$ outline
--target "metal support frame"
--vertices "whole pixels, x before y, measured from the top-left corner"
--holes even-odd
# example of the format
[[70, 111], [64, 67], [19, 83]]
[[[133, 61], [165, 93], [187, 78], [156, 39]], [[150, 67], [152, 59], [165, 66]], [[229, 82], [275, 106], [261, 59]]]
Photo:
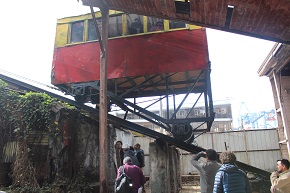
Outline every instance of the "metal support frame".
[[[210, 73], [211, 71], [211, 64], [209, 61], [209, 69], [206, 73], [206, 77], [207, 85], [206, 83], [207, 88], [206, 91], [207, 91], [209, 107], [209, 116], [214, 118], [215, 114], [213, 110], [214, 109], [213, 106], [212, 94], [211, 83]], [[213, 121], [213, 120], [208, 122], [207, 121], [207, 126], [209, 132], [212, 125]]]
[[[201, 151], [205, 151], [205, 149], [201, 147], [191, 144], [185, 142], [161, 133], [155, 131], [134, 123], [125, 120], [115, 116], [108, 114], [108, 123], [118, 127], [118, 126], [124, 128], [140, 133], [152, 138], [156, 139], [160, 139], [165, 141], [172, 145], [189, 152], [195, 153], [195, 154]], [[45, 93], [52, 97], [53, 97], [59, 100], [75, 106], [81, 109], [89, 112], [94, 115], [97, 119], [99, 114], [99, 110], [86, 105], [82, 104], [70, 99], [52, 92], [43, 89], [17, 80], [4, 75], [0, 74], [0, 79], [1, 79], [13, 85], [17, 85], [19, 88], [23, 88], [26, 92], [27, 90], [36, 92]], [[244, 163], [237, 161], [236, 164], [241, 168], [246, 171], [252, 172], [260, 175], [266, 179], [268, 179], [270, 173], [266, 171], [260, 169]]]
[[159, 75], [157, 74], [155, 75], [154, 75], [148, 79], [147, 79], [140, 84], [135, 86], [135, 87], [132, 88], [120, 95], [119, 97], [121, 97], [121, 98], [127, 95], [131, 92], [138, 89], [139, 88], [143, 85], [147, 83], [148, 82], [149, 82], [153, 79]]
[[[116, 81], [112, 81], [112, 88], [107, 92], [106, 96], [108, 96], [110, 100], [110, 104], [114, 104], [118, 106], [127, 113], [129, 112], [136, 115], [149, 122], [172, 133], [174, 135], [180, 138], [184, 139], [188, 137], [190, 138], [189, 143], [194, 137], [191, 133], [202, 133], [205, 131], [210, 131], [210, 129], [214, 120], [214, 115], [211, 89], [210, 72], [210, 68], [201, 70], [198, 76], [191, 77], [187, 71], [185, 74], [186, 79], [178, 82], [171, 82], [171, 77], [177, 73], [156, 74], [136, 77], [127, 77], [124, 81], [117, 83]], [[136, 103], [136, 97], [143, 96], [145, 97], [148, 92], [153, 94], [147, 96], [160, 96], [166, 100], [166, 116], [158, 115], [148, 110], [148, 108], [160, 100], [156, 101], [144, 108]], [[83, 83], [71, 84], [71, 91], [73, 96], [78, 92], [85, 95], [92, 90], [96, 90], [92, 94], [91, 101], [94, 97], [100, 90], [99, 81]], [[178, 118], [177, 114], [181, 109], [191, 93], [200, 94], [190, 110], [184, 118]], [[205, 115], [196, 117], [194, 115], [190, 115], [197, 103], [201, 101], [201, 99], [203, 94], [203, 99]], [[180, 93], [185, 95], [179, 104], [175, 104], [175, 95]], [[174, 99], [174, 106], [173, 115], [171, 112], [169, 102], [169, 97], [172, 95]], [[181, 88], [182, 92], [179, 93], [179, 88], [175, 88], [172, 86], [179, 83], [188, 86]], [[139, 78], [144, 78], [143, 82], [136, 84], [136, 83]], [[130, 87], [124, 87], [124, 85], [130, 83]], [[156, 88], [159, 87], [167, 88], [162, 90]], [[129, 98], [134, 99], [134, 102], [130, 102]], [[150, 92], [147, 88], [151, 88]], [[84, 98], [80, 97], [78, 98], [82, 99]], [[205, 122], [206, 126], [204, 127]]]
[[[213, 105], [212, 100], [210, 81], [210, 69], [199, 72], [201, 73], [199, 75], [196, 79], [190, 79], [188, 76], [186, 81], [190, 85], [181, 103], [177, 107], [174, 100], [174, 111], [172, 115], [170, 115], [169, 98], [169, 78], [176, 73], [169, 74], [168, 72], [165, 77], [161, 76], [160, 80], [156, 82], [152, 81], [160, 75], [158, 74], [147, 76], [143, 82], [132, 87], [121, 94], [118, 95], [117, 91], [118, 85], [115, 85], [114, 93], [107, 91], [107, 96], [109, 97], [112, 104], [116, 104], [118, 106], [126, 112], [126, 118], [128, 112], [129, 112], [138, 116], [149, 122], [170, 132], [174, 135], [182, 139], [189, 138], [188, 142], [191, 142], [194, 138], [193, 133], [203, 133], [209, 131], [214, 119]], [[134, 102], [130, 102], [126, 97], [133, 92], [141, 92], [145, 89], [160, 83], [160, 81], [165, 81], [165, 85], [166, 89], [165, 94], [158, 100], [153, 102], [145, 108], [140, 106]], [[196, 87], [199, 82], [205, 80], [201, 77], [205, 77], [206, 81], [206, 86], [201, 90], [199, 95], [189, 112], [184, 118], [177, 118], [177, 113], [182, 107], [185, 101], [190, 95]], [[147, 110], [151, 106], [164, 98], [166, 99], [166, 118]], [[197, 103], [200, 99], [203, 94], [204, 96], [204, 108], [206, 112], [205, 117], [190, 117], [190, 113], [195, 107]], [[82, 87], [84, 91], [86, 87], [93, 88], [100, 91], [99, 81], [94, 82], [73, 84], [72, 88], [81, 89]], [[134, 83], [134, 78], [130, 78], [123, 82], [118, 84], [124, 84], [129, 81], [129, 82], [133, 81]], [[197, 123], [197, 125], [192, 128], [191, 123]], [[206, 129], [201, 128], [206, 122]], [[175, 99], [175, 94], [173, 94], [173, 95]], [[179, 132], [177, 136], [176, 132]]]
[[[169, 93], [169, 86], [170, 82], [169, 78], [176, 73], [166, 74], [166, 76], [162, 76], [158, 74], [147, 76], [143, 82], [138, 84], [130, 84], [135, 85], [121, 94], [116, 93], [117, 88], [116, 84], [113, 92], [107, 92], [107, 95], [110, 99], [111, 103], [117, 105], [126, 112], [126, 117], [129, 112], [136, 115], [149, 122], [170, 132], [175, 136], [184, 140], [190, 143], [194, 138], [193, 133], [203, 133], [210, 130], [214, 117], [210, 81], [210, 70], [202, 70], [198, 76], [198, 77], [194, 79], [187, 76], [188, 89], [184, 97], [176, 109], [175, 101], [175, 94], [172, 94], [174, 98], [174, 111], [172, 115], [170, 115], [169, 98], [170, 94]], [[137, 104], [134, 97], [134, 102], [130, 102], [127, 98], [131, 93], [136, 92], [141, 92], [145, 89], [160, 83], [160, 81], [165, 81], [165, 88], [166, 86], [165, 94], [158, 100], [156, 100], [149, 105], [144, 108]], [[200, 92], [198, 97], [193, 105], [190, 109], [189, 113], [183, 118], [178, 118], [177, 115], [178, 112], [182, 107], [185, 101], [190, 95], [196, 87], [196, 86], [200, 81], [204, 81], [204, 76], [206, 80], [206, 86]], [[154, 104], [163, 99], [166, 99], [166, 117], [163, 117], [152, 112], [146, 109]], [[190, 117], [190, 113], [195, 107], [197, 103], [201, 98], [202, 95], [204, 95], [204, 108], [206, 112], [205, 117]], [[88, 87], [93, 88], [100, 91], [99, 81], [87, 83], [75, 84], [72, 88]], [[134, 80], [134, 77], [118, 84], [119, 85], [129, 81], [130, 82]], [[162, 79], [154, 83], [153, 80], [158, 77]], [[193, 129], [191, 123], [197, 123]], [[206, 123], [206, 129], [201, 127]]]
[[[192, 86], [188, 91], [182, 101], [179, 105], [177, 109], [175, 111], [170, 119], [173, 119], [176, 114], [179, 110], [187, 98], [194, 88], [196, 84], [199, 80], [201, 76], [205, 71], [202, 71], [199, 75], [195, 82]], [[204, 101], [207, 103], [207, 100]], [[205, 95], [206, 97], [206, 94]]]

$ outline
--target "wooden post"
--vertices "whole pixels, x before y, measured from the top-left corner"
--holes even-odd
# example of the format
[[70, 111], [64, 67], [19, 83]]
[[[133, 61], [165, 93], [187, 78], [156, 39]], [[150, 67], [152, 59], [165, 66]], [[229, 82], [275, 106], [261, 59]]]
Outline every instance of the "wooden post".
[[108, 193], [108, 139], [107, 116], [107, 59], [108, 31], [109, 15], [109, 11], [106, 7], [101, 9], [102, 17], [102, 41], [104, 48], [104, 52], [101, 54], [100, 59], [100, 104], [99, 127], [99, 142], [100, 162], [100, 192], [103, 193]]

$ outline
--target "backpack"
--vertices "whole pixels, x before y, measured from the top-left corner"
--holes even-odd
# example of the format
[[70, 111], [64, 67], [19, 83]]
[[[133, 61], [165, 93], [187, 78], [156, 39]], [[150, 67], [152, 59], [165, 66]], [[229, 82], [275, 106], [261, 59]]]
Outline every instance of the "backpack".
[[122, 174], [119, 176], [120, 177], [116, 179], [115, 186], [115, 193], [132, 193], [132, 182], [131, 178], [127, 176], [124, 170], [124, 166], [122, 166]]

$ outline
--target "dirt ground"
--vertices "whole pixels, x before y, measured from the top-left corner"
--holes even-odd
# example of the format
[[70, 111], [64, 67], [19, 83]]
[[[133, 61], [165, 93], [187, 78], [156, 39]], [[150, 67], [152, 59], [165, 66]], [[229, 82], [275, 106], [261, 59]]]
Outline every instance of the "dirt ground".
[[[183, 185], [181, 191], [180, 189], [180, 193], [200, 193], [200, 188], [199, 186]], [[151, 193], [150, 187], [145, 187], [145, 189], [146, 193]]]
[[[182, 187], [179, 193], [200, 193], [199, 178], [199, 176], [197, 175], [190, 175], [186, 176], [182, 176], [181, 181], [182, 179]], [[145, 185], [145, 189], [146, 193], [151, 193], [149, 182], [148, 180]]]

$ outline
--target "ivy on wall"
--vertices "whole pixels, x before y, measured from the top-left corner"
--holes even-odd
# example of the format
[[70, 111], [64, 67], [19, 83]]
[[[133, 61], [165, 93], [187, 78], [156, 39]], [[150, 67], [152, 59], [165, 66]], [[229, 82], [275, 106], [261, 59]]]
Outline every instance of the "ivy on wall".
[[8, 126], [13, 126], [14, 132], [19, 134], [19, 136], [25, 137], [25, 134], [31, 130], [38, 131], [44, 131], [53, 132], [51, 129], [54, 127], [52, 119], [53, 118], [52, 105], [56, 105], [58, 103], [67, 108], [75, 108], [68, 104], [56, 100], [45, 93], [28, 92], [23, 94], [13, 90], [9, 89], [8, 85], [4, 81], [0, 80], [0, 110], [3, 118], [11, 124]]
[[24, 95], [19, 95], [19, 99], [14, 110], [15, 111], [12, 115], [13, 122], [16, 129], [15, 132], [23, 133], [25, 138], [25, 132], [29, 131], [30, 130], [39, 130], [48, 131], [50, 127], [51, 129], [52, 123], [51, 119], [52, 117], [51, 105], [57, 100], [51, 98], [47, 94], [29, 92]]
[[[35, 171], [29, 157], [29, 148], [26, 139], [31, 131], [36, 132], [45, 132], [54, 137], [59, 132], [58, 123], [54, 121], [55, 114], [52, 110], [53, 105], [61, 105], [68, 109], [75, 108], [68, 104], [58, 101], [55, 99], [44, 93], [37, 93], [33, 92], [21, 93], [18, 91], [12, 90], [5, 81], [0, 80], [0, 134], [4, 133], [11, 136], [5, 141], [0, 142], [0, 147], [2, 150], [5, 144], [6, 143], [13, 140], [17, 140], [19, 145], [16, 155], [16, 160], [13, 165], [13, 186], [6, 188], [7, 192], [55, 192], [53, 193], [62, 192], [62, 190], [57, 191], [58, 187], [60, 187], [61, 183], [54, 182], [51, 186], [47, 185], [40, 188], [35, 177]], [[74, 192], [78, 185], [83, 188], [87, 185], [83, 183], [79, 179], [76, 183], [66, 184], [68, 191], [66, 192]]]

